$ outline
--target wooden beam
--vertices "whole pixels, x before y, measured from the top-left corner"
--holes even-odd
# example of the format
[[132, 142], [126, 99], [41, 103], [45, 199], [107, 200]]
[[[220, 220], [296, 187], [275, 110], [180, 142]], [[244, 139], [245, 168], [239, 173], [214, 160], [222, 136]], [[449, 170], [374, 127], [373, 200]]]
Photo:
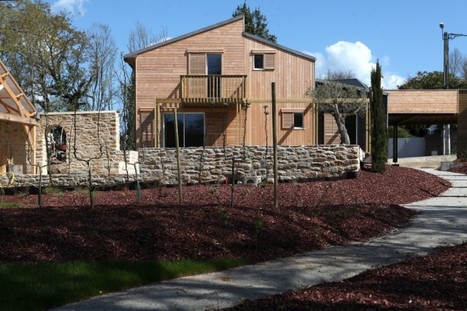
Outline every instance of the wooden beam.
[[[287, 99], [282, 98], [284, 99], [276, 99], [276, 103], [303, 103], [307, 104], [312, 103], [312, 99], [310, 98], [294, 99], [290, 98], [290, 99], [285, 98]], [[252, 104], [264, 104], [271, 103], [271, 99], [249, 99], [248, 101]]]
[[10, 121], [13, 122], [27, 124], [33, 125], [37, 125], [37, 120], [33, 118], [16, 115], [11, 114], [7, 113], [1, 113], [0, 111], [0, 120]]

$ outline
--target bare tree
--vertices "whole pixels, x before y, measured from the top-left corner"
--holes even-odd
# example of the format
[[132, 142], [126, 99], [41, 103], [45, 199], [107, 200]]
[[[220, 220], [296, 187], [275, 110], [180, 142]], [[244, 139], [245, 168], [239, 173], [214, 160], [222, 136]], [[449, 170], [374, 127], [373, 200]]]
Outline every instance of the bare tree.
[[150, 46], [166, 40], [168, 37], [166, 28], [162, 28], [162, 29], [159, 35], [155, 35], [155, 34], [148, 31], [140, 21], [137, 21], [134, 30], [130, 32], [127, 45], [128, 50], [130, 53]]
[[[118, 78], [119, 81], [120, 97], [123, 103], [122, 114], [122, 126], [123, 128], [121, 141], [126, 150], [136, 150], [136, 114], [135, 81], [134, 72], [131, 72], [128, 66], [122, 62], [120, 66], [120, 74]], [[128, 40], [127, 47], [130, 53], [134, 52], [167, 39], [167, 31], [164, 27], [158, 36], [147, 31], [145, 27], [138, 21], [136, 24], [135, 30], [131, 31]]]
[[321, 84], [317, 85], [315, 89], [309, 90], [308, 94], [311, 96], [319, 111], [321, 112], [330, 114], [334, 118], [339, 132], [341, 144], [350, 144], [350, 138], [345, 123], [347, 117], [365, 113], [365, 108], [368, 102], [368, 97], [367, 92], [365, 89], [342, 83], [338, 80], [324, 80]]
[[458, 76], [458, 77], [462, 75], [462, 65], [464, 62], [464, 58], [462, 54], [459, 50], [460, 49], [455, 48], [449, 55], [449, 72], [451, 75]]
[[117, 53], [117, 49], [115, 41], [112, 36], [111, 31], [108, 25], [93, 25], [93, 28], [88, 33], [90, 66], [95, 73], [95, 78], [91, 84], [89, 95], [89, 110], [109, 110], [113, 109], [113, 103], [118, 96], [116, 96], [115, 85], [116, 79], [115, 64]]

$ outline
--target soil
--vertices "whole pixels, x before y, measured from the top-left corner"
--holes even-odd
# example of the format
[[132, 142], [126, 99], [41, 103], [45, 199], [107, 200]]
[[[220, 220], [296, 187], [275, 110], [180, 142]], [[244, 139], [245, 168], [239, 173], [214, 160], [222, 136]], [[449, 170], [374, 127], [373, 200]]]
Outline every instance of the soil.
[[[183, 187], [181, 204], [177, 187], [156, 187], [143, 189], [139, 201], [134, 190], [100, 190], [95, 193], [95, 208], [90, 209], [87, 191], [60, 191], [50, 187], [42, 197], [44, 208], [37, 208], [37, 195], [19, 193], [0, 196], [0, 251], [0, 263], [21, 263], [110, 260], [155, 260], [242, 258], [254, 262], [277, 258], [334, 245], [372, 238], [409, 225], [416, 213], [399, 205], [438, 195], [450, 186], [446, 181], [418, 170], [389, 166], [385, 174], [362, 171], [356, 179], [279, 184], [279, 208], [274, 208], [272, 185], [257, 186], [217, 185]], [[402, 264], [371, 271], [343, 282], [321, 285], [303, 291], [286, 293], [256, 302], [245, 302], [234, 310], [276, 310], [388, 308], [467, 308], [465, 293], [456, 290], [459, 284], [465, 288], [467, 277], [466, 244], [422, 258], [417, 258]], [[10, 207], [16, 202], [21, 207]]]

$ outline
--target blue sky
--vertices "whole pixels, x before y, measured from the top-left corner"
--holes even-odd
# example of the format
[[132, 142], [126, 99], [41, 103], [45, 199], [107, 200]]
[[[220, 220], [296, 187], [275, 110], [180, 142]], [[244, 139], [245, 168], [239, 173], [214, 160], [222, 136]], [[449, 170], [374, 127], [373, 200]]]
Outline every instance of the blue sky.
[[[251, 9], [258, 7], [267, 18], [270, 32], [278, 37], [278, 43], [299, 51], [311, 54], [317, 58], [317, 76], [320, 77], [329, 70], [334, 71], [352, 71], [359, 79], [368, 84], [372, 66], [379, 60], [383, 70], [385, 89], [392, 89], [404, 82], [407, 78], [415, 76], [418, 71], [441, 71], [443, 59], [443, 43], [439, 23], [444, 22], [446, 32], [467, 34], [467, 0], [432, 1], [428, 0], [392, 0], [388, 1], [374, 0], [287, 0], [246, 0]], [[54, 10], [68, 10], [72, 16], [75, 26], [82, 30], [86, 30], [96, 23], [109, 25], [116, 41], [122, 53], [127, 53], [126, 45], [130, 31], [134, 29], [138, 20], [148, 31], [157, 35], [164, 31], [172, 38], [231, 18], [233, 11], [243, 0], [83, 0], [47, 0]], [[459, 49], [462, 54], [467, 56], [467, 37], [459, 37], [450, 41], [450, 50]]]

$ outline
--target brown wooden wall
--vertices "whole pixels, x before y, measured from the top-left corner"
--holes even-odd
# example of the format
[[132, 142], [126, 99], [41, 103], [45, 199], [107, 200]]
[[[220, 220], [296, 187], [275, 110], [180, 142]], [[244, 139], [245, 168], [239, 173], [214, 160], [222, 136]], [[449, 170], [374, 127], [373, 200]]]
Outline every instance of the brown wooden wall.
[[324, 122], [323, 130], [324, 140], [324, 144], [339, 144], [340, 142], [340, 137], [337, 125], [334, 119], [331, 115], [326, 113], [323, 117], [324, 119], [323, 124]]
[[457, 113], [458, 109], [458, 90], [388, 90], [388, 113], [433, 113]]
[[[188, 53], [222, 53], [222, 75], [247, 75], [246, 100], [251, 104], [246, 113], [246, 124], [245, 120], [245, 111], [232, 103], [228, 110], [226, 137], [226, 145], [234, 145], [244, 144], [250, 145], [265, 144], [268, 135], [268, 144], [272, 144], [271, 82], [276, 82], [277, 113], [278, 121], [281, 121], [281, 109], [298, 109], [304, 112], [304, 129], [285, 130], [278, 126], [278, 139], [280, 144], [301, 145], [315, 143], [315, 135], [314, 112], [310, 104], [311, 100], [305, 93], [314, 85], [314, 65], [313, 61], [284, 49], [280, 49], [242, 35], [244, 21], [240, 19], [172, 43], [155, 48], [138, 55], [135, 62], [136, 72], [137, 136], [141, 135], [140, 124], [141, 111], [145, 115], [151, 115], [146, 111], [155, 111], [156, 99], [179, 99], [180, 91], [180, 76], [188, 74]], [[207, 138], [206, 145], [223, 146], [224, 109], [220, 108], [196, 108], [177, 104], [180, 112], [205, 112]], [[274, 70], [253, 70], [254, 55], [251, 51], [269, 51], [274, 53]], [[264, 128], [264, 104], [269, 106], [268, 134]], [[155, 129], [153, 136], [161, 133], [159, 129]]]
[[460, 90], [458, 94], [459, 102], [458, 128], [458, 134], [457, 132], [458, 137], [457, 142], [457, 158], [467, 158], [467, 90]]
[[[248, 73], [248, 96], [251, 100], [256, 99], [271, 99], [271, 93], [270, 86], [272, 81], [276, 83], [276, 97], [278, 100], [291, 99], [309, 99], [306, 93], [310, 88], [314, 87], [314, 63], [309, 60], [291, 53], [285, 50], [275, 49], [261, 42], [255, 41], [249, 38], [245, 38], [245, 55], [248, 61], [244, 63], [248, 66], [245, 71]], [[253, 56], [252, 51], [270, 51], [274, 49], [274, 70], [253, 70]]]

